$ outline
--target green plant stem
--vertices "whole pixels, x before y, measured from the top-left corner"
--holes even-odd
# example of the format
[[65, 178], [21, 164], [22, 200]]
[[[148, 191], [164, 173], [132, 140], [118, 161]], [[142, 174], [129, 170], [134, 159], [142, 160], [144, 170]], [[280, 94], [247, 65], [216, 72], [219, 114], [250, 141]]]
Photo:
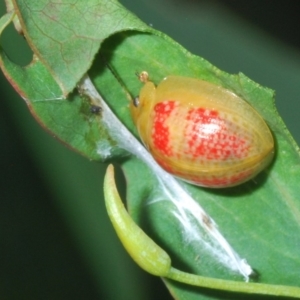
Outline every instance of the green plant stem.
[[219, 279], [204, 277], [192, 274], [186, 273], [171, 267], [167, 278], [179, 282], [191, 285], [205, 288], [222, 290], [230, 292], [235, 292], [253, 294], [267, 295], [280, 296], [285, 296], [300, 299], [300, 288], [291, 286], [273, 285], [257, 283], [251, 283], [235, 281], [231, 281]]

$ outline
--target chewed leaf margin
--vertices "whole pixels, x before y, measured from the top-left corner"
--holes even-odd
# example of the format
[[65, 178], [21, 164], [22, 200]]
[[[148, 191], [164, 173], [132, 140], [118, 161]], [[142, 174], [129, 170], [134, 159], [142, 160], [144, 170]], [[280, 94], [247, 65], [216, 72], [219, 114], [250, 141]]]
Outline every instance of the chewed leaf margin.
[[30, 47], [34, 53], [48, 70], [61, 88], [64, 98], [71, 92], [82, 77], [90, 68], [95, 56], [104, 40], [115, 33], [127, 30], [132, 30], [149, 31], [150, 28], [122, 6], [118, 1], [112, 0], [91, 0], [87, 1], [83, 0], [54, 2], [50, 0], [31, 1], [13, 0], [12, 3], [25, 37]]

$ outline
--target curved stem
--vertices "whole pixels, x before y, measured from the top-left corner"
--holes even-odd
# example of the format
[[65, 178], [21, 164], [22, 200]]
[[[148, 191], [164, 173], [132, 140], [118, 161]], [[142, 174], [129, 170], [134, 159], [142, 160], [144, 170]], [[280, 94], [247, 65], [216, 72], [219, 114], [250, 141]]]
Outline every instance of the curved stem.
[[204, 277], [180, 271], [180, 270], [171, 267], [169, 273], [166, 278], [179, 282], [195, 286], [212, 289], [216, 289], [231, 292], [236, 292], [243, 293], [264, 295], [281, 296], [296, 298], [300, 299], [300, 288], [292, 286], [273, 285], [257, 283], [249, 283], [236, 281], [232, 281], [212, 278]]
[[231, 292], [265, 295], [282, 296], [286, 296], [300, 299], [300, 288], [290, 286], [274, 285], [255, 283], [249, 283], [204, 277], [180, 271], [171, 266], [171, 259], [168, 254], [159, 246], [140, 228], [134, 222], [126, 210], [122, 202], [115, 184], [114, 175], [114, 169], [111, 164], [107, 169], [104, 182], [104, 186], [105, 202], [109, 217], [123, 245], [131, 257], [135, 260], [138, 265], [146, 271], [154, 275], [170, 279], [179, 282], [194, 286]]

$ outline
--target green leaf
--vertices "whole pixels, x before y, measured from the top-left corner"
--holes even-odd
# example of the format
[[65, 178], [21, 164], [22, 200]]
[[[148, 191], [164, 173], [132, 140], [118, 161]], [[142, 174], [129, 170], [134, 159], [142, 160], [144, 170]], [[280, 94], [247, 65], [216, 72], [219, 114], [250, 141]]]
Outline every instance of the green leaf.
[[83, 1], [85, 0], [75, 1], [76, 0], [55, 2], [47, 0], [37, 0], [33, 1], [13, 0], [14, 8], [17, 14], [27, 41], [34, 52], [50, 72], [61, 88], [65, 96], [69, 94], [74, 88], [82, 76], [91, 66], [95, 55], [98, 51], [103, 40], [112, 34], [122, 31], [132, 29], [146, 30], [146, 26], [126, 10], [122, 6], [119, 2], [112, 0], [101, 1], [95, 0]]
[[[114, 1], [96, 1], [104, 12], [111, 12], [101, 19], [101, 14], [87, 14], [89, 18], [78, 17], [78, 10], [67, 10], [72, 2], [51, 7], [51, 1], [15, 1], [15, 7], [28, 41], [36, 56], [31, 64], [25, 68], [14, 65], [1, 50], [1, 67], [10, 82], [26, 101], [30, 109], [41, 124], [70, 147], [92, 159], [118, 158], [131, 150], [125, 149], [126, 141], [121, 140], [116, 128], [112, 130], [103, 120], [102, 115], [90, 113], [91, 99], [73, 93], [66, 101], [61, 95], [67, 95], [92, 64], [89, 74], [100, 93], [123, 124], [137, 136], [128, 109], [128, 94], [132, 97], [138, 95], [141, 85], [134, 73], [146, 70], [154, 82], [158, 83], [169, 74], [201, 78], [226, 87], [250, 102], [264, 117], [272, 130], [276, 140], [276, 157], [273, 164], [254, 180], [235, 188], [216, 190], [205, 189], [182, 183], [184, 187], [216, 222], [220, 231], [235, 251], [257, 271], [258, 276], [255, 281], [274, 285], [299, 286], [300, 258], [298, 248], [300, 241], [299, 233], [300, 205], [298, 200], [299, 156], [298, 149], [275, 110], [273, 102], [273, 91], [261, 87], [243, 75], [229, 75], [219, 70], [203, 59], [192, 55], [168, 37], [149, 29]], [[188, 228], [175, 217], [178, 208], [162, 188], [156, 175], [145, 163], [131, 156], [121, 164], [127, 181], [127, 198], [129, 210], [134, 219], [172, 258], [172, 264], [179, 269], [204, 276], [234, 280], [242, 280], [242, 276], [224, 266], [216, 256], [205, 249], [199, 238], [194, 239], [192, 233], [202, 230], [195, 220], [190, 220]], [[169, 281], [165, 282], [177, 299], [208, 299], [207, 291]], [[84, 10], [87, 1], [74, 1], [74, 6]], [[211, 292], [215, 299], [232, 298], [231, 295], [220, 296]], [[84, 35], [89, 37], [82, 42], [81, 36], [84, 27], [89, 32]], [[57, 41], [64, 41], [66, 52], [56, 45], [63, 45]], [[101, 43], [101, 51], [92, 63]], [[93, 33], [101, 36], [90, 38]], [[96, 43], [87, 43], [94, 38]], [[55, 11], [49, 18], [48, 12]], [[61, 31], [62, 27], [72, 29]], [[57, 42], [49, 44], [49, 39]], [[114, 24], [126, 24], [119, 27]]]
[[160, 247], [144, 232], [136, 224], [125, 209], [117, 190], [114, 178], [114, 169], [112, 165], [109, 165], [104, 180], [104, 194], [106, 207], [109, 217], [118, 236], [126, 250], [137, 264], [142, 268], [151, 274], [171, 279], [177, 282], [185, 283], [194, 286], [211, 289], [216, 289], [225, 291], [265, 295], [288, 296], [294, 298], [298, 298], [300, 293], [300, 288], [294, 287], [285, 288], [286, 286], [262, 284], [255, 283], [231, 281], [218, 279], [209, 278], [192, 274], [178, 270], [171, 265], [171, 260], [168, 254]]

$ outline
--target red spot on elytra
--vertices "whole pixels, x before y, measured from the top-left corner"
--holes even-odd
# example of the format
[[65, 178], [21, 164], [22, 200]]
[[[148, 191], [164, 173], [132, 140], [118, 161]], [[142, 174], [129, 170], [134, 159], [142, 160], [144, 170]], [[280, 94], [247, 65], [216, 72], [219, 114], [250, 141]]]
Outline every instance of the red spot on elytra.
[[153, 143], [156, 149], [160, 151], [164, 154], [168, 156], [172, 156], [172, 143], [170, 140], [170, 131], [168, 126], [166, 122], [170, 116], [176, 105], [175, 101], [165, 101], [155, 105], [154, 110], [154, 119], [153, 124], [152, 137]]
[[218, 111], [201, 108], [194, 108], [189, 110], [186, 118], [187, 124], [185, 131], [185, 135], [187, 140], [187, 145], [186, 154], [191, 156], [194, 158], [202, 157], [203, 159], [220, 161], [232, 158], [241, 158], [246, 157], [249, 147], [244, 139], [235, 135], [235, 134], [229, 131], [227, 122], [219, 116]]

